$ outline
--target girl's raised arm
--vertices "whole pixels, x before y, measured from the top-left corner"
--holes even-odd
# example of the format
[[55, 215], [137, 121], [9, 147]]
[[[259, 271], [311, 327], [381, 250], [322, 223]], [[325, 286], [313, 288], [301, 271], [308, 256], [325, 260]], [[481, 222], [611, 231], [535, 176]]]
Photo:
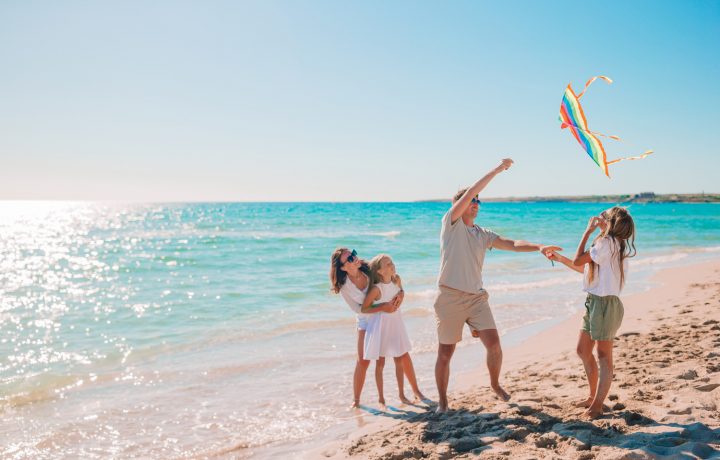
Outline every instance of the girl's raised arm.
[[599, 218], [595, 216], [592, 216], [589, 221], [587, 227], [579, 244], [576, 252], [575, 257], [572, 262], [577, 267], [581, 267], [588, 263], [592, 262], [589, 252], [585, 250], [586, 245], [588, 240], [590, 236], [595, 230], [599, 225]]

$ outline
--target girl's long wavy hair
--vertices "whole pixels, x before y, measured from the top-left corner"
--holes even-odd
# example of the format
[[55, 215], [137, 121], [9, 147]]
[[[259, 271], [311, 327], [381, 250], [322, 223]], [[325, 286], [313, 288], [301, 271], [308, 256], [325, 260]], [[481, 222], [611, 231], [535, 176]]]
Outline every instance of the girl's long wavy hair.
[[[624, 272], [623, 263], [626, 258], [634, 257], [637, 253], [635, 245], [635, 226], [632, 218], [627, 209], [623, 207], [615, 206], [606, 212], [608, 224], [606, 230], [596, 237], [593, 244], [602, 238], [609, 237], [613, 239], [616, 244], [611, 245], [612, 259], [618, 261], [620, 272], [620, 286], [624, 287]], [[595, 262], [591, 261], [589, 271], [589, 282], [592, 283], [594, 278], [597, 266]]]
[[[342, 269], [341, 257], [343, 253], [351, 251], [345, 247], [340, 247], [333, 252], [331, 258], [331, 264], [329, 276], [330, 276], [331, 287], [331, 291], [336, 294], [339, 293], [343, 285], [347, 279], [347, 272]], [[361, 262], [360, 271], [364, 273], [370, 277], [370, 270], [368, 264], [363, 260]]]
[[[389, 255], [385, 254], [378, 254], [370, 260], [369, 265], [369, 276], [370, 282], [368, 288], [368, 292], [376, 284], [383, 282], [378, 272], [381, 268], [382, 261], [386, 258], [392, 260]], [[397, 278], [398, 276], [397, 273], [392, 277], [391, 282], [398, 284], [397, 283]]]

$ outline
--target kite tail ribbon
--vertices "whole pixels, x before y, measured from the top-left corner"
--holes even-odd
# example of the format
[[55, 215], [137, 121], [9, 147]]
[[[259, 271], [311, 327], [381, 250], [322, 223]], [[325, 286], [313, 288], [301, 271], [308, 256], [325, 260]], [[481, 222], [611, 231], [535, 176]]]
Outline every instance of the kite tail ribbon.
[[604, 76], [595, 76], [590, 79], [586, 82], [585, 86], [582, 92], [577, 95], [578, 100], [583, 96], [585, 92], [588, 88], [595, 80], [599, 78], [605, 81], [609, 84], [610, 84], [614, 81], [608, 77]]
[[638, 156], [628, 157], [621, 158], [606, 162], [608, 166], [609, 165], [620, 162], [626, 160], [637, 160], [642, 159], [653, 153], [653, 150], [649, 150]]

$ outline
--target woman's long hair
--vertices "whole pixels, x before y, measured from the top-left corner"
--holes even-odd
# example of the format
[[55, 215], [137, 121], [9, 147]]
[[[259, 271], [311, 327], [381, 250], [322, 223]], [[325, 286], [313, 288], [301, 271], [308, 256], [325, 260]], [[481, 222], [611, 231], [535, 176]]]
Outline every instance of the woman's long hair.
[[[351, 251], [347, 248], [343, 247], [336, 249], [332, 254], [330, 272], [331, 291], [335, 293], [339, 293], [343, 285], [347, 279], [347, 272], [342, 269], [341, 257], [343, 253]], [[360, 271], [369, 276], [370, 272], [367, 262], [361, 261]]]
[[[634, 257], [637, 253], [635, 245], [635, 226], [632, 218], [627, 209], [623, 207], [615, 206], [606, 212], [608, 224], [605, 231], [600, 234], [593, 242], [593, 244], [603, 237], [610, 237], [615, 244], [611, 244], [611, 255], [613, 260], [617, 260], [619, 264], [620, 274], [620, 286], [623, 287], [625, 281], [623, 263], [626, 258]], [[594, 277], [597, 264], [591, 260], [589, 270], [589, 283], [593, 282]]]

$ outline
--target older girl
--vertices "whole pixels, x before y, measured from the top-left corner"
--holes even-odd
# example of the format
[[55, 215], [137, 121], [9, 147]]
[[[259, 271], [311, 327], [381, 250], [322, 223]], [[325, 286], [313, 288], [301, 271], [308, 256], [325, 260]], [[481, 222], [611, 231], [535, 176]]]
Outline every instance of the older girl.
[[[591, 218], [578, 246], [573, 261], [555, 252], [549, 253], [548, 258], [559, 261], [568, 267], [584, 274], [583, 289], [587, 294], [585, 305], [586, 310], [577, 346], [577, 352], [583, 363], [589, 384], [590, 394], [588, 398], [578, 403], [577, 406], [587, 408], [583, 415], [590, 418], [596, 418], [603, 414], [603, 403], [611, 386], [613, 374], [613, 340], [621, 324], [624, 314], [624, 308], [622, 302], [618, 296], [624, 287], [628, 270], [628, 258], [636, 256], [634, 222], [627, 209], [615, 206]], [[594, 240], [590, 249], [586, 250], [587, 241], [594, 231], [599, 228], [601, 232]], [[597, 344], [597, 362], [593, 354], [593, 349]]]

